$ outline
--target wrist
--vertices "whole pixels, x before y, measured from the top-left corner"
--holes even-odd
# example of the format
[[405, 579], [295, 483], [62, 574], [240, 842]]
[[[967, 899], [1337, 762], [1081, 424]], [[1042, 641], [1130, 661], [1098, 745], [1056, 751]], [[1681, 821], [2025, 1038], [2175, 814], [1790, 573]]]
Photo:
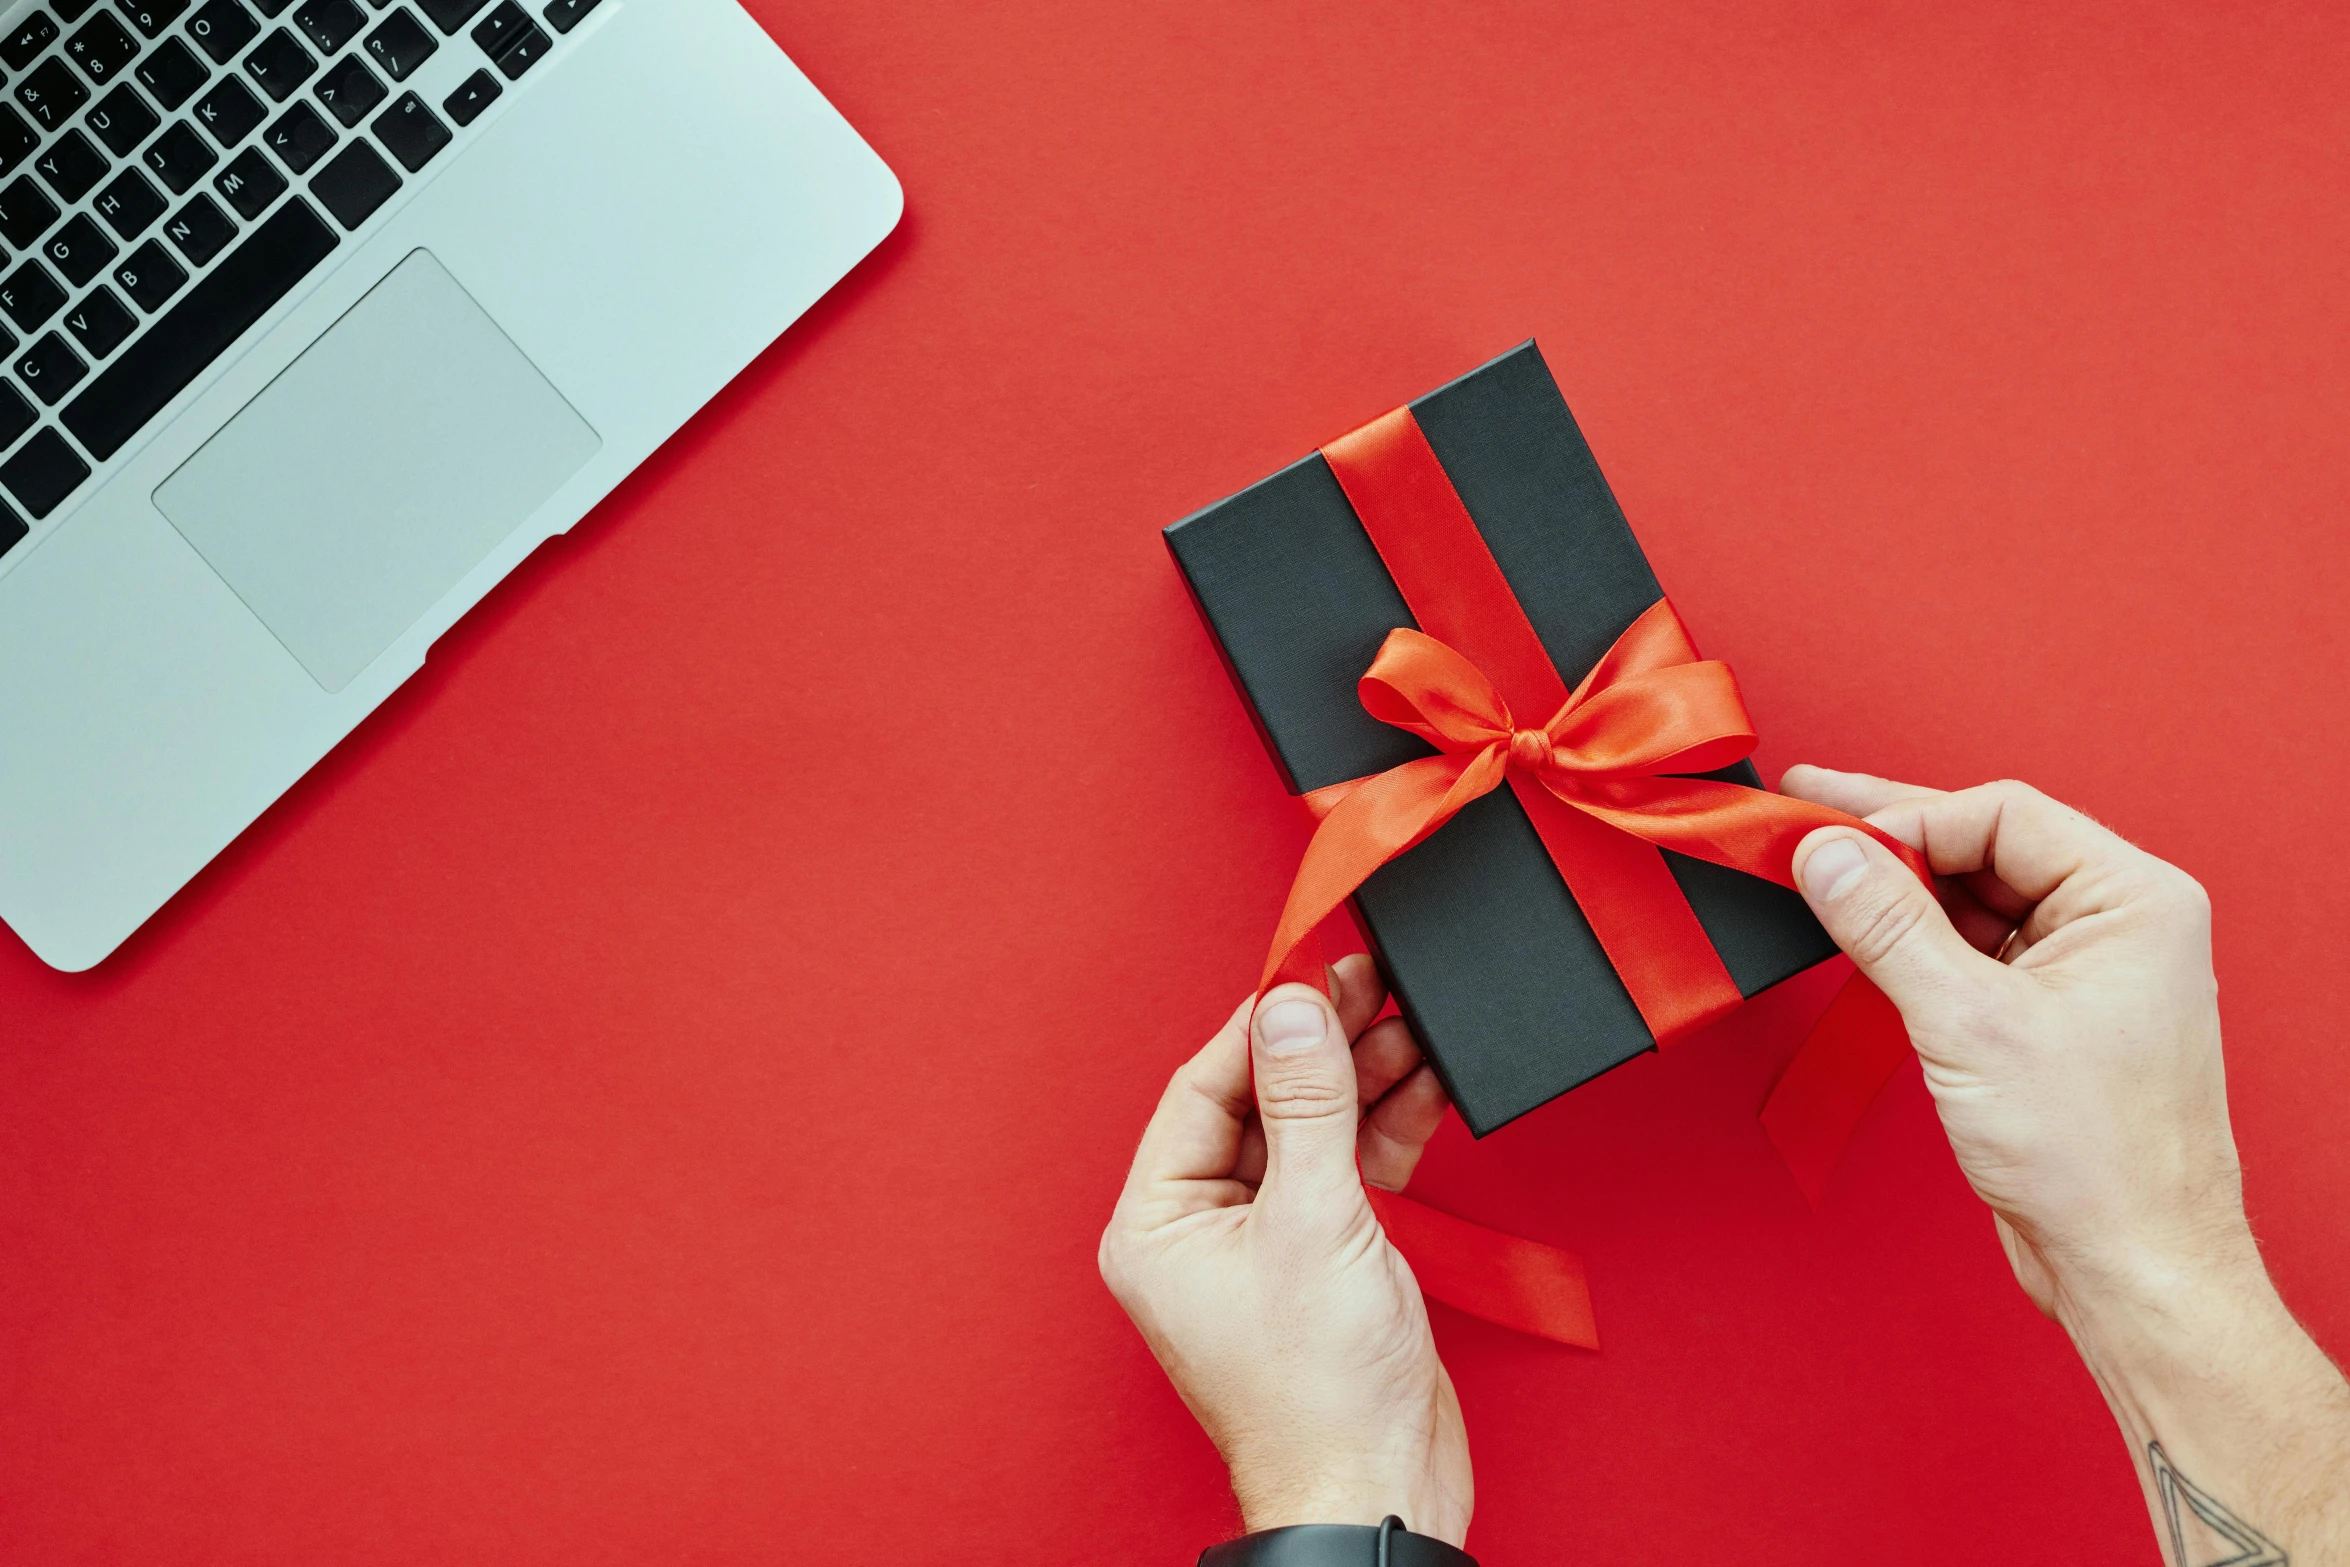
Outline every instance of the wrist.
[[1400, 1517], [1390, 1515], [1378, 1525], [1309, 1524], [1257, 1531], [1203, 1550], [1196, 1567], [1479, 1567], [1475, 1559], [1459, 1547], [1405, 1527]]
[[2205, 1311], [2232, 1309], [2273, 1294], [2241, 1201], [2214, 1199], [2196, 1204], [2174, 1204], [2161, 1215], [2099, 1213], [2053, 1225], [2006, 1216], [2005, 1222], [2045, 1269], [2052, 1294], [2047, 1308], [2086, 1353], [2094, 1346], [2158, 1352], [2184, 1329], [2201, 1326]]
[[2299, 1329], [2277, 1295], [2246, 1229], [2240, 1240], [2186, 1257], [2148, 1257], [2119, 1269], [2102, 1269], [2090, 1276], [2059, 1276], [2055, 1314], [2124, 1424], [2141, 1433], [2160, 1431], [2172, 1409], [2207, 1396], [2207, 1383], [2233, 1381], [2241, 1368], [2300, 1338]]

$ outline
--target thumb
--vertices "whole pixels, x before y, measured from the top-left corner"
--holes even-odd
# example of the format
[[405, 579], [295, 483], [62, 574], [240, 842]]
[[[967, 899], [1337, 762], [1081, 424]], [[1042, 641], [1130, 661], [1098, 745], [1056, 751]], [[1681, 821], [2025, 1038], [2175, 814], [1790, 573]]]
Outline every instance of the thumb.
[[1907, 1017], [1913, 1009], [1975, 980], [1968, 970], [1984, 960], [1959, 936], [1933, 892], [1884, 847], [1862, 833], [1828, 827], [1811, 833], [1797, 848], [1793, 864], [1801, 894], [1832, 938]]
[[1356, 1170], [1357, 1085], [1351, 1049], [1330, 1000], [1308, 986], [1288, 983], [1273, 990], [1256, 1009], [1251, 1031], [1255, 1089], [1266, 1146], [1266, 1168], [1258, 1199], [1260, 1204], [1313, 1203], [1350, 1194], [1360, 1201], [1360, 1180]]

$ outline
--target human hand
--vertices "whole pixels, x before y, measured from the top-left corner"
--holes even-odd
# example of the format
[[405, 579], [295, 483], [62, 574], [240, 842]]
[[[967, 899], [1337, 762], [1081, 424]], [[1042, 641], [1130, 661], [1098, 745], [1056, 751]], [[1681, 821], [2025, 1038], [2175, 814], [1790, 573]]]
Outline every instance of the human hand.
[[1225, 1460], [1249, 1530], [1307, 1523], [1375, 1523], [1395, 1513], [1414, 1531], [1462, 1544], [1471, 1515], [1471, 1469], [1457, 1397], [1435, 1349], [1418, 1285], [1372, 1213], [1362, 1183], [1400, 1191], [1447, 1107], [1442, 1088], [1400, 1018], [1371, 1025], [1386, 998], [1371, 960], [1358, 954], [1335, 965], [1337, 1006], [1304, 985], [1279, 986], [1253, 1011], [1248, 1001], [1171, 1080], [1146, 1131], [1098, 1253], [1102, 1275]]
[[2004, 781], [1947, 794], [1864, 775], [1797, 766], [1782, 781], [1783, 792], [1858, 815], [1924, 853], [1941, 883], [1940, 903], [1883, 848], [1853, 830], [1820, 829], [1797, 848], [1796, 879], [1828, 931], [1900, 1008], [1961, 1169], [1991, 1208], [2018, 1280], [2040, 1308], [2068, 1323], [2109, 1295], [2160, 1296], [2179, 1275], [2260, 1268], [2243, 1211], [2239, 1165], [2227, 1107], [2206, 895], [2192, 878], [2024, 784]]
[[2069, 1332], [2128, 1440], [2157, 1536], [2172, 1567], [2212, 1559], [2213, 1546], [2246, 1565], [2350, 1560], [2350, 1387], [2277, 1298], [2250, 1233], [2227, 1104], [2206, 895], [2190, 877], [2027, 786], [2007, 781], [1946, 794], [1866, 776], [1799, 766], [1781, 782], [1785, 792], [1855, 814], [1922, 852], [1938, 879], [1938, 900], [1883, 847], [1851, 829], [1820, 829], [1797, 847], [1795, 877], [1828, 931], [1899, 1007], [1960, 1166], [1993, 1211], [2009, 1260], [2028, 1295]]

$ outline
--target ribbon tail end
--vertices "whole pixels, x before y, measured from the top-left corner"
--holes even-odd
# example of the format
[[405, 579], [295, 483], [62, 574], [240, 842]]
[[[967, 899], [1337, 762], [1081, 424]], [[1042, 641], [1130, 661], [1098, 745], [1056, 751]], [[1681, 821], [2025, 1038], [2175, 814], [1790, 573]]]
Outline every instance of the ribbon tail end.
[[1766, 1135], [1774, 1146], [1812, 1211], [1818, 1212], [1841, 1155], [1841, 1148], [1824, 1149], [1807, 1142], [1784, 1125], [1784, 1118], [1771, 1116], [1772, 1105], [1767, 1104], [1761, 1118]]

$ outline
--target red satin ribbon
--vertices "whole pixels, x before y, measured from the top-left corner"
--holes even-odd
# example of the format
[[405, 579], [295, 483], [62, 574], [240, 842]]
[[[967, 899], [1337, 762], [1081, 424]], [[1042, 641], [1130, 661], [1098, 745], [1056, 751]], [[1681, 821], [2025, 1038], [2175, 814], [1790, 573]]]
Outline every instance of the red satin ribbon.
[[1912, 1051], [1900, 1014], [1882, 990], [1855, 970], [1814, 1026], [1770, 1093], [1759, 1117], [1769, 1138], [1778, 1150], [1810, 1204], [1817, 1207], [1839, 1159], [1872, 1101]]
[[[1651, 606], [1569, 692], [1408, 407], [1389, 412], [1322, 450], [1421, 628], [1393, 630], [1357, 689], [1367, 711], [1434, 744], [1441, 754], [1314, 792], [1308, 804], [1321, 817], [1288, 899], [1260, 980], [1259, 996], [1281, 982], [1324, 983], [1315, 930], [1379, 867], [1425, 839], [1471, 801], [1508, 782], [1658, 1042], [1673, 1040], [1737, 1007], [1742, 999], [1658, 851], [1663, 847], [1792, 886], [1792, 850], [1810, 830], [1837, 824], [1869, 833], [1925, 878], [1924, 862], [1904, 844], [1846, 814], [1762, 790], [1675, 775], [1717, 769], [1748, 756], [1757, 739], [1728, 666], [1701, 659], [1668, 601]], [[1379, 1213], [1428, 1294], [1506, 1325], [1571, 1344], [1597, 1346], [1582, 1266], [1570, 1253], [1476, 1227], [1382, 1192]], [[1850, 1050], [1792, 1068], [1772, 1100], [1793, 1089], [1795, 1109], [1770, 1130], [1785, 1152], [1782, 1127], [1824, 1181], [1817, 1155], [1851, 1096]], [[1806, 1109], [1811, 1076], [1840, 1084], [1824, 1108]]]

